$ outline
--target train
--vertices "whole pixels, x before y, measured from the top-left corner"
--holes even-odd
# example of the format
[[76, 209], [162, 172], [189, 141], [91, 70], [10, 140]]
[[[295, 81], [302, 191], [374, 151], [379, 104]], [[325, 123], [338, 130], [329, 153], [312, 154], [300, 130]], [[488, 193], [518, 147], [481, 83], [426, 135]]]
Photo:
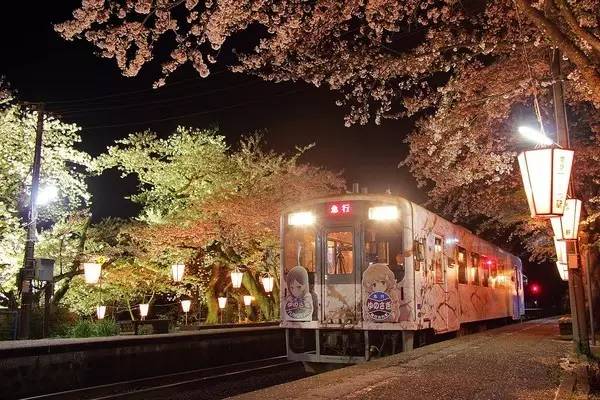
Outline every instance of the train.
[[302, 361], [306, 365], [360, 363], [382, 356], [409, 350], [419, 345], [424, 338], [461, 330], [478, 322], [494, 320], [519, 320], [524, 314], [522, 262], [519, 258], [480, 238], [464, 227], [450, 222], [421, 206], [402, 197], [385, 194], [348, 193], [343, 195], [304, 201], [287, 208], [281, 215], [281, 262], [280, 285], [281, 325], [285, 330], [288, 360]]

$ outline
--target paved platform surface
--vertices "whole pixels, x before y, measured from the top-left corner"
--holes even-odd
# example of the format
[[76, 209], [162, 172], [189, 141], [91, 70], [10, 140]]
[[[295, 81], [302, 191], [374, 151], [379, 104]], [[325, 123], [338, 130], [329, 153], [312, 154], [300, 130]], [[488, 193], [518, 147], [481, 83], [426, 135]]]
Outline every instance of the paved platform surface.
[[572, 343], [557, 339], [558, 333], [557, 319], [550, 318], [511, 325], [477, 334], [465, 336], [416, 349], [412, 351], [341, 369], [234, 397], [236, 399], [261, 399], [400, 399], [404, 400], [441, 399], [554, 399], [560, 381], [561, 371], [560, 364], [563, 359], [572, 353]]

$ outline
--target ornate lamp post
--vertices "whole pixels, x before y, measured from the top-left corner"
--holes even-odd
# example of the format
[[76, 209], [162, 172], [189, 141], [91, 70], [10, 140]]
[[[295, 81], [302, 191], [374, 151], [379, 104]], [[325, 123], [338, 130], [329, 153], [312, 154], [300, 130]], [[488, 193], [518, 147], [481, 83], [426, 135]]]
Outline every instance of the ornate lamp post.
[[220, 322], [222, 325], [223, 321], [223, 310], [225, 309], [227, 302], [227, 297], [218, 297], [218, 305], [220, 312]]
[[144, 320], [145, 319], [149, 312], [149, 304], [147, 303], [142, 303], [144, 304], [139, 304], [139, 308], [141, 319], [142, 320]]
[[96, 284], [99, 282], [101, 274], [101, 264], [97, 263], [83, 263], [84, 273], [84, 279], [87, 284]]
[[185, 270], [185, 265], [181, 263], [177, 263], [172, 265], [171, 270], [172, 278], [174, 282], [181, 282], [183, 278]]
[[523, 182], [532, 218], [549, 218], [563, 215], [569, 184], [574, 152], [572, 150], [556, 148], [545, 148], [525, 151], [519, 154], [518, 159]]
[[232, 284], [232, 287], [236, 289], [240, 288], [242, 283], [243, 273], [237, 266], [231, 273], [230, 275]]
[[274, 283], [274, 278], [269, 273], [261, 278], [261, 282], [266, 293], [271, 293], [273, 289]]
[[185, 325], [188, 325], [188, 314], [190, 310], [191, 306], [191, 300], [187, 299], [183, 300], [181, 300], [181, 303], [182, 309], [185, 315]]
[[106, 311], [106, 306], [102, 305], [99, 305], [96, 307], [96, 311], [97, 319], [100, 320], [104, 319]]

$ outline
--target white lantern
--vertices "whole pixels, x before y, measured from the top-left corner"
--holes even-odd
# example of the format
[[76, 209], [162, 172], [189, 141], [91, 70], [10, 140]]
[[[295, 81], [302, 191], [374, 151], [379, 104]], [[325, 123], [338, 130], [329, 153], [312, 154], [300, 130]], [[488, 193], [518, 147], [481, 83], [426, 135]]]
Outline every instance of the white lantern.
[[180, 282], [182, 281], [185, 270], [185, 265], [180, 263], [178, 264], [174, 264], [173, 263], [171, 273], [172, 271], [172, 278], [174, 282]]
[[555, 148], [540, 149], [522, 152], [518, 157], [519, 164], [532, 218], [547, 218], [563, 215], [569, 183], [574, 152], [572, 150]]
[[140, 315], [142, 320], [148, 315], [149, 309], [149, 304], [147, 303], [145, 304], [139, 304]]
[[242, 283], [243, 273], [237, 268], [235, 268], [235, 270], [231, 272], [231, 279], [233, 288], [240, 288]]
[[581, 200], [575, 199], [567, 199], [565, 205], [563, 217], [554, 217], [550, 218], [555, 237], [559, 240], [577, 240], [582, 204]]
[[221, 310], [225, 308], [227, 303], [227, 297], [218, 297], [218, 305]]
[[565, 264], [568, 264], [567, 247], [567, 242], [562, 240], [558, 240], [555, 236], [554, 241], [557, 258], [557, 262]]
[[190, 311], [191, 305], [191, 300], [187, 299], [188, 300], [181, 300], [181, 303], [182, 309], [184, 313], [188, 313]]
[[557, 262], [556, 263], [557, 269], [560, 276], [562, 280], [567, 281], [568, 281], [568, 265], [563, 263]]
[[252, 302], [253, 298], [253, 296], [248, 295], [244, 295], [243, 297], [243, 301], [245, 306], [250, 306]]
[[96, 310], [97, 318], [100, 320], [104, 319], [106, 311], [106, 306], [102, 305], [98, 305], [96, 308]]
[[85, 283], [90, 284], [98, 284], [101, 274], [101, 264], [95, 263], [83, 263]]
[[274, 284], [274, 278], [270, 275], [266, 275], [261, 278], [261, 281], [264, 289], [266, 293], [268, 293], [272, 292]]

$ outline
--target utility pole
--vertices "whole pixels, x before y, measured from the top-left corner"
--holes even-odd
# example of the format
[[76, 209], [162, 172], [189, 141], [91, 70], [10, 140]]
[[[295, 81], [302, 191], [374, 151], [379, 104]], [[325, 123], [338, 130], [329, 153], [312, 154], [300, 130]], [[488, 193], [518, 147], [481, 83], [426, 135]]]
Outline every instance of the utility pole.
[[30, 199], [30, 208], [24, 259], [23, 266], [19, 275], [20, 280], [21, 302], [19, 333], [18, 338], [27, 340], [30, 336], [30, 322], [33, 300], [33, 287], [32, 283], [34, 276], [34, 257], [35, 243], [37, 235], [37, 201], [40, 177], [43, 128], [44, 106], [42, 102], [37, 105], [37, 124], [34, 155], [32, 170], [32, 179]]
[[[577, 351], [584, 354], [590, 354], [585, 303], [585, 298], [582, 274], [582, 265], [577, 254], [577, 268], [568, 268], [568, 279], [570, 303], [574, 343]], [[563, 88], [563, 78], [560, 65], [561, 57], [559, 48], [553, 48], [551, 55], [551, 70], [553, 81], [552, 89], [553, 93], [557, 140], [558, 145], [564, 148], [570, 148], [569, 136]], [[569, 195], [573, 195], [572, 183], [569, 187]], [[576, 244], [575, 252], [578, 246]], [[572, 177], [571, 181], [576, 177]]]

